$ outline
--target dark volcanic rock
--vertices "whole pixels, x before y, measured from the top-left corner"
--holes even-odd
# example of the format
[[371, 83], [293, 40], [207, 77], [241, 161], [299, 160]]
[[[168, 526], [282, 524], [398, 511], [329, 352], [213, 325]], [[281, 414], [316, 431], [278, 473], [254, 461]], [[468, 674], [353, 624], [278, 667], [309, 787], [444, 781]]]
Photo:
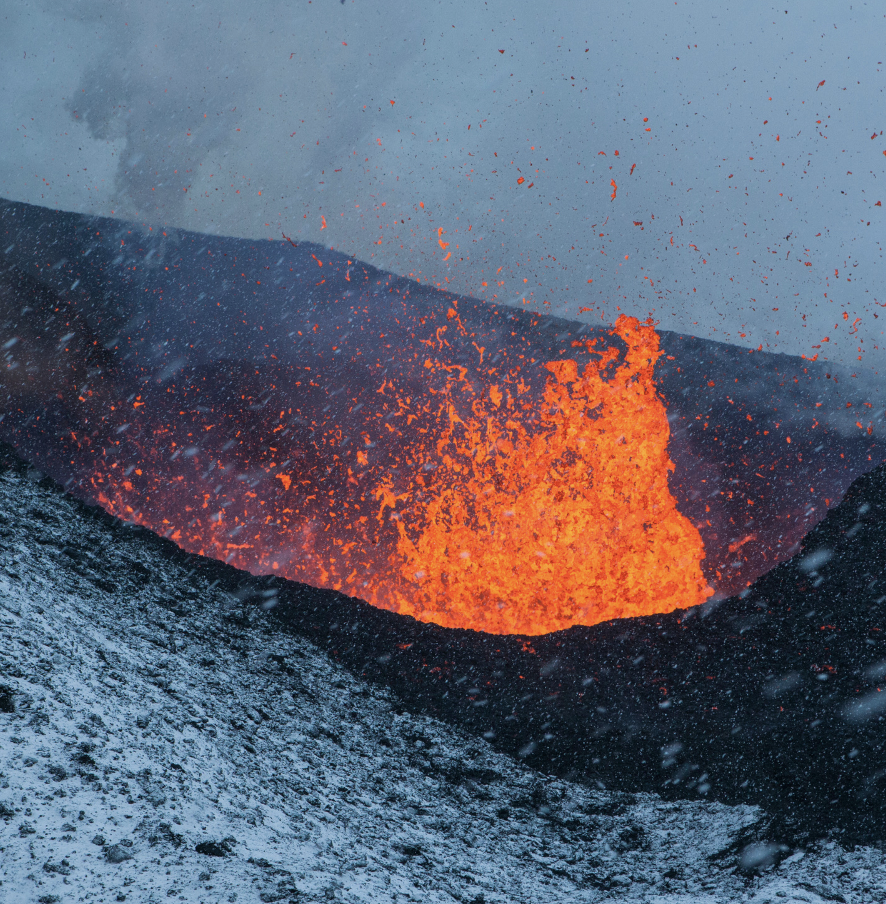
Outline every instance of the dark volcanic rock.
[[544, 771], [625, 790], [654, 790], [668, 797], [697, 796], [756, 803], [810, 833], [837, 829], [855, 838], [883, 838], [886, 806], [883, 754], [886, 737], [886, 609], [886, 465], [854, 482], [842, 503], [806, 537], [799, 554], [761, 579], [739, 597], [661, 616], [616, 621], [535, 638], [501, 637], [442, 629], [366, 608], [360, 603], [275, 583], [280, 601], [272, 613], [281, 623], [325, 645], [331, 655], [364, 675], [393, 687], [406, 704], [463, 726]]
[[106, 848], [104, 852], [107, 860], [113, 864], [118, 864], [131, 859], [133, 855], [124, 847], [118, 844], [114, 844]]
[[[704, 779], [691, 769], [691, 721], [697, 714], [694, 680], [670, 680], [668, 694], [646, 700], [642, 683], [621, 670], [642, 666], [634, 634], [663, 627], [685, 637], [747, 599], [696, 613], [569, 631], [550, 638], [502, 638], [436, 629], [328, 592], [250, 577], [224, 565], [184, 554], [170, 543], [87, 508], [7, 455], [0, 476], [0, 512], [9, 519], [0, 539], [0, 674], [15, 694], [16, 712], [0, 716], [0, 790], [7, 808], [0, 824], [0, 899], [36, 881], [41, 897], [68, 899], [72, 884], [86, 901], [104, 899], [109, 879], [135, 901], [175, 895], [195, 900], [338, 900], [381, 904], [397, 898], [426, 901], [597, 902], [603, 893], [631, 904], [655, 900], [822, 901], [841, 894], [851, 904], [886, 900], [886, 861], [878, 848], [841, 846], [828, 838], [801, 844], [782, 797], [768, 802], [774, 815], [709, 800], [725, 793], [712, 771]], [[606, 688], [616, 729], [596, 735], [563, 702], [565, 692], [597, 693], [589, 675]], [[859, 543], [865, 534], [848, 521], [829, 542], [837, 544], [830, 563], [805, 561], [799, 578], [814, 583], [841, 559], [840, 543]], [[839, 711], [853, 731], [879, 721], [873, 687]], [[630, 755], [651, 745], [664, 760], [630, 762], [604, 776], [601, 740]], [[776, 685], [754, 676], [764, 700], [780, 706], [801, 688], [797, 677], [781, 671]], [[74, 771], [61, 783], [52, 782], [49, 766], [74, 761], [83, 752], [95, 760], [95, 771]], [[709, 799], [663, 801], [659, 795], [614, 791], [663, 780], [670, 795]], [[645, 705], [684, 732], [678, 741], [649, 718], [651, 740], [643, 737]], [[221, 837], [239, 856], [198, 854], [197, 845]], [[67, 544], [91, 551], [92, 559], [84, 569], [61, 551]], [[867, 825], [845, 807], [836, 813], [857, 837]], [[737, 636], [764, 647], [763, 620]], [[122, 591], [109, 595], [92, 578], [114, 582]], [[678, 644], [662, 653], [683, 663]], [[694, 667], [702, 652], [684, 643]], [[265, 610], [270, 589], [279, 605]], [[426, 714], [435, 710], [459, 729]], [[822, 818], [820, 832], [840, 822]], [[698, 683], [707, 689], [708, 661]], [[720, 705], [735, 707], [723, 690]]]
[[8, 687], [0, 686], [0, 712], [7, 713], [13, 713], [15, 710], [15, 706], [13, 700], [12, 691]]
[[226, 857], [232, 852], [233, 846], [232, 841], [226, 840], [219, 842], [209, 840], [200, 842], [196, 844], [195, 849], [197, 853], [209, 856], [218, 857]]

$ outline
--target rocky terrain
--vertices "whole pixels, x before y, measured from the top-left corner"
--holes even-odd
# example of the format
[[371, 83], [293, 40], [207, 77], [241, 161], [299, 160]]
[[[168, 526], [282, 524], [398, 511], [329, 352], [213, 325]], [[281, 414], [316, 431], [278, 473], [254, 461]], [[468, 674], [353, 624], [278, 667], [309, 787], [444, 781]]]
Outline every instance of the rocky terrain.
[[309, 638], [359, 674], [394, 690], [413, 710], [444, 719], [546, 773], [622, 791], [654, 791], [670, 799], [697, 798], [762, 805], [778, 825], [773, 831], [796, 842], [833, 835], [848, 843], [882, 841], [886, 816], [883, 758], [886, 751], [886, 646], [883, 609], [886, 593], [886, 465], [855, 481], [843, 500], [805, 538], [798, 553], [736, 597], [662, 615], [617, 620], [536, 637], [499, 636], [427, 625], [370, 607], [359, 601], [264, 577], [247, 580], [233, 570], [218, 572], [233, 592], [273, 603], [269, 614], [286, 629]]
[[[497, 750], [488, 739], [423, 714], [395, 689], [367, 681], [272, 618], [280, 593], [214, 562], [183, 554], [170, 543], [84, 506], [6, 453], [0, 486], [0, 902], [286, 902], [319, 901], [597, 902], [869, 902], [886, 900], [886, 858], [877, 846], [844, 847], [822, 836], [797, 846], [773, 835], [773, 822], [761, 809], [701, 800], [666, 800], [652, 793], [627, 793], [544, 774]], [[309, 605], [315, 591], [290, 585]]]

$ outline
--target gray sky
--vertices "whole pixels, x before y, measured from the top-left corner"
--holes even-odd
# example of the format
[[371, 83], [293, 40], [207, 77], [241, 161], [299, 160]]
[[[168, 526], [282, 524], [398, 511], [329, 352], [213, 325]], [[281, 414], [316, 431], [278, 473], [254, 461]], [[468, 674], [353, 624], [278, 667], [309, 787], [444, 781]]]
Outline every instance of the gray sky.
[[454, 0], [424, 4], [386, 0], [215, 0], [211, 3], [93, 0], [21, 3], [0, 0], [0, 194], [18, 200], [235, 236], [310, 238], [392, 270], [469, 294], [575, 317], [610, 323], [620, 310], [659, 319], [663, 327], [752, 347], [838, 360], [868, 373], [886, 367], [886, 296], [883, 260], [886, 153], [886, 9], [878, 2], [645, 0], [621, 3]]

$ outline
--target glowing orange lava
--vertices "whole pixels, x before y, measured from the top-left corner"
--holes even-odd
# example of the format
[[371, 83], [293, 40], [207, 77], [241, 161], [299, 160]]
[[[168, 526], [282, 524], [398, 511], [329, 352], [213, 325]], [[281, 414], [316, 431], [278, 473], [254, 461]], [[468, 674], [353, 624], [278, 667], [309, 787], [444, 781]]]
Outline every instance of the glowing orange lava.
[[[341, 429], [313, 422], [301, 440], [281, 423], [262, 427], [268, 440], [262, 460], [232, 460], [224, 435], [243, 439], [236, 410], [207, 424], [194, 421], [185, 437], [219, 437], [217, 449], [182, 445], [182, 435], [156, 424], [138, 443], [142, 466], [121, 472], [105, 451], [107, 466], [91, 480], [95, 498], [110, 512], [166, 535], [189, 551], [212, 556], [253, 572], [274, 572], [302, 582], [341, 590], [377, 605], [442, 625], [503, 633], [538, 634], [615, 618], [666, 612], [699, 603], [712, 594], [700, 572], [704, 551], [699, 531], [678, 511], [669, 490], [668, 419], [653, 381], [653, 368], [661, 353], [653, 325], [622, 316], [613, 330], [627, 350], [573, 342], [591, 357], [582, 370], [574, 359], [549, 362], [545, 389], [532, 390], [517, 367], [508, 372], [425, 359], [426, 391], [408, 393], [385, 380], [366, 390], [356, 407], [372, 404], [376, 434], [363, 433], [356, 449]], [[289, 410], [285, 416], [308, 424], [317, 402], [307, 399], [303, 411]], [[447, 318], [462, 326], [454, 308]]]
[[449, 627], [471, 627], [495, 633], [537, 634], [615, 618], [665, 612], [701, 602], [711, 593], [699, 567], [705, 551], [698, 531], [677, 509], [667, 486], [669, 428], [665, 408], [653, 384], [653, 367], [660, 354], [658, 337], [652, 326], [621, 315], [614, 331], [628, 346], [622, 363], [607, 375], [619, 354], [613, 347], [595, 355], [581, 373], [573, 359], [548, 363], [549, 378], [540, 410], [540, 426], [530, 432], [521, 419], [521, 393], [492, 386], [486, 398], [475, 399], [471, 418], [463, 419], [449, 406], [450, 427], [435, 445], [439, 468], [435, 491], [424, 493], [419, 486], [408, 492], [402, 507], [386, 487], [378, 491], [384, 505], [405, 510], [397, 524], [400, 582], [392, 594], [400, 611]]

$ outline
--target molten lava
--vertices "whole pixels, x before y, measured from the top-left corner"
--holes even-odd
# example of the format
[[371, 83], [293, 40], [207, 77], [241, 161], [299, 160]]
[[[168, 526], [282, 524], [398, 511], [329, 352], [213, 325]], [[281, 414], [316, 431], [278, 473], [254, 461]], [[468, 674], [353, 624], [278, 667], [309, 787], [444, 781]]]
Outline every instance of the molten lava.
[[[385, 381], [372, 394], [385, 400], [378, 414], [378, 436], [364, 435], [356, 453], [338, 454], [347, 441], [339, 427], [302, 443], [281, 425], [268, 429], [272, 442], [260, 461], [241, 460], [172, 442], [161, 427], [141, 446], [145, 465], [121, 476], [111, 462], [92, 481], [97, 500], [112, 513], [165, 534], [190, 551], [211, 555], [252, 571], [271, 570], [295, 580], [342, 590], [377, 605], [447, 626], [506, 633], [541, 634], [579, 624], [672, 610], [701, 602], [710, 594], [699, 565], [705, 554], [699, 533], [677, 510], [667, 486], [669, 423], [651, 376], [660, 351], [654, 327], [621, 316], [614, 331], [627, 351], [581, 343], [591, 358], [581, 372], [574, 359], [550, 362], [541, 400], [516, 369], [490, 384], [498, 369], [475, 370], [426, 358], [427, 392], [413, 396]], [[324, 489], [331, 462], [346, 473], [355, 496], [345, 500]], [[167, 450], [181, 469], [173, 476]], [[199, 432], [210, 433], [218, 424], [203, 424]], [[391, 435], [394, 446], [376, 450]], [[227, 435], [241, 435], [227, 424]]]
[[[550, 374], [533, 430], [526, 427], [524, 412], [535, 407], [523, 400], [526, 386], [491, 387], [487, 395], [473, 399], [471, 417], [463, 420], [448, 397], [468, 382], [464, 374], [452, 382], [445, 403], [450, 425], [436, 443], [434, 459], [438, 464], [434, 490], [428, 492], [418, 482], [407, 492], [403, 515], [397, 522], [400, 583], [392, 593], [398, 610], [448, 627], [475, 627], [493, 633], [539, 634], [604, 620], [669, 611], [701, 602], [710, 594], [699, 564], [705, 553], [699, 533], [677, 510], [666, 479], [673, 468], [667, 453], [669, 429], [665, 408], [653, 384], [653, 367], [661, 353], [654, 327], [621, 315], [614, 330], [628, 348], [619, 366], [615, 347], [592, 356], [581, 373], [573, 359], [545, 364]], [[381, 488], [382, 507], [401, 508], [391, 488]], [[419, 473], [423, 461], [413, 456], [413, 470]]]

